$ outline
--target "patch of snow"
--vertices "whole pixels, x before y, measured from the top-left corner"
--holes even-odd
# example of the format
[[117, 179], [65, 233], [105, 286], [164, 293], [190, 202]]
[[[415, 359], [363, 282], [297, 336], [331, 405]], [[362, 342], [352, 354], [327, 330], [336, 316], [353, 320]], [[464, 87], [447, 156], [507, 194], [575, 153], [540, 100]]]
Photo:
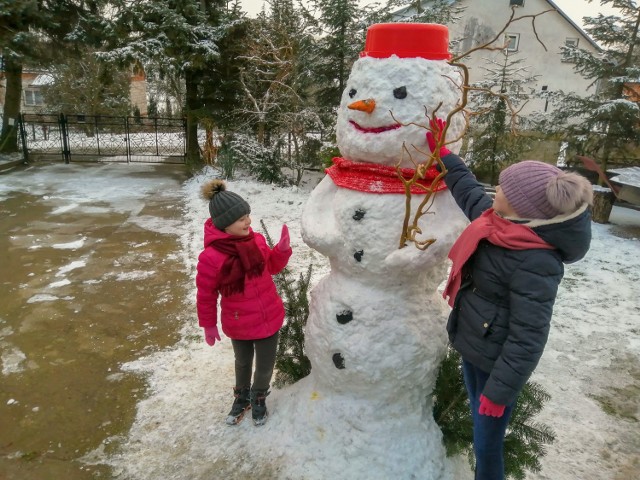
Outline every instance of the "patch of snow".
[[53, 301], [59, 300], [59, 297], [53, 295], [45, 294], [37, 294], [27, 299], [27, 303], [31, 304], [32, 303], [44, 302]]
[[51, 288], [57, 288], [71, 284], [71, 280], [70, 282], [68, 279], [64, 279], [59, 281], [49, 284], [50, 289]]
[[147, 271], [135, 270], [135, 271], [119, 273], [115, 275], [115, 279], [118, 281], [141, 280], [152, 276], [157, 272], [153, 271]]
[[60, 268], [56, 274], [57, 277], [62, 276], [72, 270], [84, 267], [86, 266], [86, 261], [82, 260], [77, 260], [70, 263], [70, 264]]
[[53, 244], [52, 247], [56, 249], [64, 249], [75, 250], [82, 247], [83, 246], [86, 239], [86, 237], [82, 237], [84, 238], [71, 242], [58, 244]]

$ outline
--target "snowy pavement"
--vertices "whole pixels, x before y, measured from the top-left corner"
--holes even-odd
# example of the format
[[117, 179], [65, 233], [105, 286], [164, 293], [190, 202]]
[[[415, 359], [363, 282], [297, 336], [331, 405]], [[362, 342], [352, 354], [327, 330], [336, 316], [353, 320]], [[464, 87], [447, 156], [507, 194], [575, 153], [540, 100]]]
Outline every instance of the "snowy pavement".
[[[640, 212], [614, 207], [610, 225], [593, 225], [594, 239], [587, 259], [566, 268], [566, 276], [559, 293], [548, 347], [533, 379], [542, 384], [552, 396], [538, 419], [554, 428], [557, 438], [542, 461], [543, 471], [526, 478], [538, 480], [602, 480], [635, 478], [640, 464], [640, 410]], [[248, 421], [235, 428], [223, 424], [232, 399], [233, 355], [228, 338], [211, 348], [204, 343], [195, 315], [193, 282], [189, 281], [181, 308], [180, 338], [173, 346], [148, 354], [141, 352], [136, 360], [126, 362], [111, 373], [133, 374], [147, 380], [148, 392], [137, 403], [135, 418], [128, 433], [107, 438], [102, 445], [82, 457], [86, 465], [110, 465], [112, 478], [126, 480], [207, 480], [219, 478], [239, 479], [254, 475], [266, 479], [283, 479], [283, 458], [273, 454], [269, 443], [274, 431], [289, 431], [293, 439], [305, 425], [305, 418], [288, 418], [279, 407], [282, 398], [292, 390], [275, 390], [268, 400], [272, 416], [266, 426], [257, 429]], [[318, 178], [301, 187], [277, 187], [246, 180], [229, 181], [229, 188], [250, 201], [255, 228], [261, 231], [260, 220], [265, 222], [270, 233], [276, 238], [283, 222], [289, 225], [294, 253], [289, 266], [297, 277], [311, 263], [315, 265], [313, 285], [329, 271], [326, 259], [302, 243], [300, 231], [301, 209]], [[194, 277], [196, 260], [202, 244], [202, 225], [207, 215], [207, 203], [200, 198], [199, 186], [214, 174], [210, 171], [184, 182], [181, 193], [185, 207], [179, 221], [162, 225], [163, 232], [179, 237], [180, 245], [174, 253], [190, 279]], [[136, 222], [152, 221], [139, 214], [140, 196], [154, 193], [136, 185], [116, 187], [123, 177], [115, 174], [123, 165], [109, 165], [102, 168], [100, 179], [94, 179], [95, 195], [104, 197], [100, 207], [117, 212], [130, 211]], [[81, 204], [87, 186], [71, 181], [59, 166], [38, 179], [39, 183], [55, 182], [69, 191], [67, 206]], [[332, 452], [336, 466], [356, 463], [362, 467], [362, 479], [377, 479], [366, 451]], [[15, 187], [4, 180], [8, 176], [0, 177], [0, 199]], [[349, 436], [349, 425], [330, 423], [325, 427]], [[326, 479], [321, 471], [307, 470], [304, 479]], [[58, 243], [71, 244], [70, 239]]]
[[[613, 234], [621, 226], [593, 224], [594, 239], [591, 251], [583, 262], [568, 266], [558, 299], [549, 345], [534, 379], [553, 395], [539, 419], [555, 428], [557, 439], [542, 460], [543, 472], [529, 475], [529, 479], [588, 480], [633, 478], [628, 472], [637, 471], [640, 436], [638, 425], [640, 399], [637, 392], [640, 381], [640, 239], [633, 228], [623, 227], [624, 231], [632, 233], [623, 238]], [[112, 464], [116, 478], [142, 480], [160, 478], [181, 479], [244, 478], [250, 474], [259, 474], [262, 478], [281, 479], [284, 460], [270, 449], [270, 440], [275, 431], [289, 431], [293, 439], [305, 425], [305, 418], [290, 418], [279, 411], [280, 400], [293, 389], [276, 390], [268, 399], [272, 414], [267, 426], [257, 429], [248, 421], [235, 428], [226, 427], [223, 420], [230, 405], [233, 376], [233, 355], [228, 339], [211, 349], [202, 340], [194, 312], [190, 323], [184, 324], [183, 339], [173, 348], [124, 365], [123, 369], [147, 376], [151, 389], [149, 397], [139, 403], [136, 422], [117, 455], [104, 456], [98, 450], [86, 460]], [[300, 237], [299, 219], [312, 182], [302, 188], [280, 188], [248, 181], [229, 181], [229, 188], [250, 201], [255, 226], [263, 219], [274, 236], [283, 222], [289, 224], [294, 252], [290, 266], [297, 273], [304, 271], [309, 263], [316, 265], [314, 283], [329, 270], [326, 260], [303, 243]], [[199, 186], [205, 178], [196, 176], [184, 185], [187, 229], [181, 235], [186, 258], [192, 273], [200, 250], [202, 223], [207, 214], [206, 202], [199, 199]], [[337, 466], [356, 463], [361, 466], [362, 479], [377, 479], [366, 451], [332, 453]], [[611, 220], [640, 226], [639, 212], [615, 209]], [[325, 426], [348, 437], [349, 425], [330, 423]], [[304, 479], [325, 479], [323, 471], [307, 470]], [[304, 454], [312, 456], [322, 452], [310, 451]]]

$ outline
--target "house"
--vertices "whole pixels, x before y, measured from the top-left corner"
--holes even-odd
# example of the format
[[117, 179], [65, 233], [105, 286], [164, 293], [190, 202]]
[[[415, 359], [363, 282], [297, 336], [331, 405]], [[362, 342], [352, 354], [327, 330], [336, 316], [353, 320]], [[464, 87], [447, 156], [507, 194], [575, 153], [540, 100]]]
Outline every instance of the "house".
[[[42, 87], [54, 83], [54, 77], [45, 71], [24, 67], [22, 74], [22, 98], [20, 110], [22, 114], [43, 113], [47, 113], [48, 109], [45, 103], [42, 91]], [[143, 116], [147, 115], [147, 85], [145, 73], [142, 67], [138, 64], [133, 64], [130, 70], [129, 85], [129, 96], [132, 109]], [[0, 116], [2, 113], [6, 89], [6, 81], [1, 55], [0, 57]]]
[[[597, 44], [551, 0], [451, 0], [451, 2], [464, 9], [458, 21], [448, 26], [454, 54], [461, 54], [496, 37], [508, 22], [513, 10], [515, 14], [514, 18], [549, 11], [536, 18], [534, 30], [530, 19], [520, 20], [509, 25], [504, 33], [504, 37], [498, 44], [506, 45], [506, 49], [513, 58], [524, 59], [522, 65], [528, 66], [528, 76], [536, 76], [535, 80], [525, 84], [526, 94], [563, 91], [585, 95], [595, 93], [597, 85], [591, 85], [593, 81], [584, 78], [573, 70], [573, 64], [562, 60], [561, 46], [572, 45], [596, 54], [601, 51]], [[477, 82], [483, 78], [487, 64], [486, 58], [503, 56], [501, 52], [484, 51], [475, 53], [462, 61], [469, 69], [471, 83]], [[527, 115], [536, 111], [541, 112], [549, 111], [553, 108], [543, 94], [530, 99], [522, 111], [522, 115]], [[411, 15], [412, 10], [408, 9], [398, 15], [400, 19], [405, 15]], [[430, 0], [423, 0], [422, 4], [427, 7]]]

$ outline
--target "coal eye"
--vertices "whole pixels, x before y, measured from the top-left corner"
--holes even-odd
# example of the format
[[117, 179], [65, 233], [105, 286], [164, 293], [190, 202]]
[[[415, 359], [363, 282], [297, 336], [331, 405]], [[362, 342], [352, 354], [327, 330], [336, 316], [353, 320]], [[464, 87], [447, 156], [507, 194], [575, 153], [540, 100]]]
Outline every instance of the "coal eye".
[[357, 92], [357, 90], [355, 89], [351, 89], [348, 94], [350, 98], [354, 98]]
[[397, 88], [393, 90], [394, 97], [398, 99], [402, 99], [406, 98], [407, 94], [406, 86], [402, 86]]

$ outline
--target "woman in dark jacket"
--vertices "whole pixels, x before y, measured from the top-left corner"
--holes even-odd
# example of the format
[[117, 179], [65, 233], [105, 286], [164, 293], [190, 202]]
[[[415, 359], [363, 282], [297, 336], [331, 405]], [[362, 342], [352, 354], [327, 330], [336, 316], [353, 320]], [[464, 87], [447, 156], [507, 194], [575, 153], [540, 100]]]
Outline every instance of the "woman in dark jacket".
[[[588, 180], [578, 174], [564, 172], [554, 166], [535, 161], [524, 161], [513, 165], [502, 171], [494, 200], [490, 197], [458, 156], [442, 148], [440, 154], [447, 171], [445, 181], [457, 203], [471, 222], [453, 246], [449, 255], [453, 263], [444, 294], [452, 307], [447, 327], [451, 344], [462, 355], [464, 376], [472, 410], [477, 480], [502, 480], [504, 476], [503, 441], [512, 408], [519, 394], [540, 360], [548, 337], [553, 307], [559, 285], [564, 273], [564, 264], [577, 261], [584, 257], [589, 248], [591, 237], [591, 219], [588, 207], [592, 202], [592, 188]], [[430, 137], [432, 151], [436, 145]]]

